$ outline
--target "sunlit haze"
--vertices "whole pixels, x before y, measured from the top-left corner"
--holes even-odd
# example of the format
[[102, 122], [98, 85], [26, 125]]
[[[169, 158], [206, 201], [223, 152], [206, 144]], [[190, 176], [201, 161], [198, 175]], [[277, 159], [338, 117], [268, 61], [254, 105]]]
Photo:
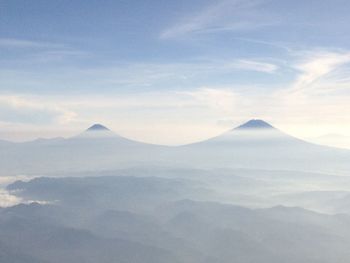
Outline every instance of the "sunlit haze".
[[45, 137], [69, 137], [77, 134], [96, 122], [102, 123], [120, 135], [142, 141], [170, 145], [182, 144], [210, 138], [239, 125], [252, 118], [264, 119], [288, 133], [300, 138], [320, 142], [319, 138], [329, 134], [336, 134], [340, 137], [325, 142], [335, 146], [350, 146], [349, 139], [339, 140], [350, 137], [350, 81], [349, 77], [350, 61], [349, 17], [350, 5], [348, 1], [254, 1], [227, 0], [217, 1], [134, 1], [35, 1], [3, 0], [0, 5], [0, 139], [22, 141]]
[[350, 263], [350, 0], [342, 0], [40, 0], [0, 0], [0, 263], [314, 263]]

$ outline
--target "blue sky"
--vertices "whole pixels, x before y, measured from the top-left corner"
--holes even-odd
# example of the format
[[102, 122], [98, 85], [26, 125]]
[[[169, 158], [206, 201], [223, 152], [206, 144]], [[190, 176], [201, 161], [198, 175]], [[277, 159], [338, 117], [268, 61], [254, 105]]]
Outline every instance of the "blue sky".
[[274, 0], [164, 1], [61, 0], [49, 1], [0, 0], [0, 138], [18, 140], [63, 135], [68, 137], [95, 122], [102, 122], [121, 134], [136, 139], [159, 143], [174, 144], [200, 140], [220, 133], [251, 118], [262, 118], [290, 133], [303, 138], [318, 136], [329, 133], [337, 133], [350, 136], [350, 32], [349, 23], [350, 3], [346, 1], [278, 1]]

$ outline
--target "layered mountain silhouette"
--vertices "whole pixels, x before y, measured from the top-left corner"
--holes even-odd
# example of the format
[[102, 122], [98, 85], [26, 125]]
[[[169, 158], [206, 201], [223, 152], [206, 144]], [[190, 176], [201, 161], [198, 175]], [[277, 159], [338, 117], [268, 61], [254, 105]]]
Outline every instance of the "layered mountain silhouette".
[[[350, 217], [343, 213], [349, 213], [349, 176], [333, 176], [350, 172], [350, 151], [316, 145], [293, 137], [261, 120], [251, 120], [218, 136], [201, 142], [175, 147], [157, 146], [124, 138], [100, 124], [96, 124], [76, 136], [69, 138], [43, 139], [25, 143], [10, 143], [0, 147], [0, 175], [35, 175], [35, 179], [14, 182], [7, 187], [7, 193], [26, 203], [0, 209], [0, 262], [29, 262], [33, 263], [82, 262], [92, 263], [127, 262], [159, 263], [166, 262], [195, 262], [231, 263], [234, 258], [236, 263], [259, 262], [263, 263], [280, 262], [292, 263], [297, 262], [348, 262], [350, 235]], [[306, 209], [324, 210], [327, 214], [316, 213]]]
[[312, 144], [289, 135], [283, 132], [262, 120], [253, 119], [216, 137], [200, 142], [182, 146], [173, 147], [154, 145], [133, 140], [120, 136], [101, 124], [94, 124], [82, 133], [76, 136], [66, 139], [56, 139], [40, 141], [35, 141], [28, 143], [4, 144], [0, 149], [0, 164], [2, 168], [2, 173], [7, 175], [16, 174], [40, 173], [54, 171], [79, 171], [106, 170], [130, 167], [137, 165], [153, 166], [215, 168], [244, 168], [313, 171], [329, 173], [347, 173], [350, 169], [350, 151]]
[[[280, 262], [289, 263], [308, 263], [312, 262], [333, 263], [347, 263], [349, 258], [348, 245], [350, 241], [350, 218], [347, 214], [338, 215], [323, 214], [296, 207], [275, 206], [268, 208], [253, 209], [242, 206], [227, 198], [213, 201], [213, 196], [208, 195], [208, 191], [198, 193], [198, 182], [184, 178], [176, 178], [120, 176], [114, 173], [112, 176], [51, 178], [36, 178], [27, 182], [18, 181], [8, 186], [13, 193], [26, 200], [40, 200], [54, 203], [42, 205], [38, 203], [22, 204], [12, 207], [0, 209], [0, 262], [56, 263], [60, 262], [71, 263], [81, 262], [92, 263], [128, 262], [139, 263], [174, 263], [185, 262], [190, 263], [207, 262], [218, 263], [247, 262], [272, 263]], [[244, 193], [262, 199], [267, 198], [266, 194], [255, 194], [263, 189], [237, 183]], [[222, 186], [214, 185], [202, 174], [202, 185], [206, 185], [217, 191], [223, 191]], [[235, 185], [230, 182], [230, 176], [214, 176], [219, 181], [223, 181], [231, 187]], [[275, 193], [282, 190], [275, 181], [274, 185]], [[258, 171], [255, 175], [257, 179], [261, 177]], [[288, 181], [283, 180], [284, 184], [288, 185]]]

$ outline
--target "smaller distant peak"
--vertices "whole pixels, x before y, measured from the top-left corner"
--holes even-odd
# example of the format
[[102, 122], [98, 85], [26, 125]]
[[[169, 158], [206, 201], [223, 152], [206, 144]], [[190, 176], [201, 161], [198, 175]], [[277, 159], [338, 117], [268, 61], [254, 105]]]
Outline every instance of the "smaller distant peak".
[[274, 127], [268, 123], [262, 120], [258, 119], [253, 119], [237, 127], [236, 129], [274, 129]]
[[86, 130], [87, 131], [110, 131], [108, 128], [100, 124], [95, 124], [93, 125]]

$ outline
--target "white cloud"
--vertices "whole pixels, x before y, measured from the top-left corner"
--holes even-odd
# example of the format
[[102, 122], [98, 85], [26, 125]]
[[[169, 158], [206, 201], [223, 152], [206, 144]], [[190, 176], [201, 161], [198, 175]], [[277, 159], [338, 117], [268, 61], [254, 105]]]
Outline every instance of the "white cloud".
[[258, 18], [254, 12], [254, 8], [261, 3], [261, 1], [251, 0], [221, 0], [223, 1], [218, 1], [199, 11], [184, 18], [174, 25], [166, 29], [161, 33], [160, 38], [167, 39], [184, 36], [184, 35], [192, 33], [206, 33], [222, 31], [231, 31], [251, 29], [271, 24], [271, 20], [265, 18], [261, 20], [261, 14]]
[[[280, 92], [264, 90], [260, 87], [250, 87], [249, 91], [231, 86], [209, 86], [183, 91], [162, 91], [110, 94], [108, 96], [98, 95], [70, 96], [61, 97], [44, 95], [35, 97], [21, 97], [22, 100], [13, 102], [18, 107], [24, 109], [43, 101], [48, 109], [58, 109], [70, 120], [60, 123], [58, 121], [39, 126], [31, 124], [26, 125], [22, 123], [8, 127], [12, 131], [9, 136], [14, 136], [16, 130], [26, 131], [32, 129], [31, 138], [42, 136], [53, 137], [65, 135], [62, 131], [68, 131], [69, 136], [76, 134], [95, 122], [99, 122], [106, 125], [113, 130], [123, 136], [143, 141], [164, 144], [182, 144], [212, 137], [251, 118], [261, 118], [271, 122], [286, 131], [301, 137], [308, 137], [322, 133], [341, 131], [345, 134], [350, 134], [349, 117], [348, 96], [313, 96], [309, 93], [293, 93], [291, 86], [287, 87], [288, 92]], [[74, 117], [70, 117], [63, 113], [73, 113]], [[6, 126], [2, 126], [2, 133], [6, 130]]]
[[197, 89], [193, 91], [184, 92], [180, 93], [183, 94], [188, 95], [193, 98], [195, 102], [199, 104], [209, 108], [226, 114], [228, 113], [232, 113], [239, 98], [239, 95], [234, 93], [232, 90], [226, 89], [216, 89], [204, 87], [203, 88]]
[[[348, 91], [350, 86], [346, 72], [342, 72], [349, 59], [349, 52], [303, 52], [303, 57], [298, 53], [298, 62], [293, 56], [289, 65], [283, 65], [281, 71], [278, 65], [270, 63], [271, 59], [239, 59], [190, 61], [186, 63], [150, 64], [129, 64], [118, 67], [68, 70], [56, 74], [73, 86], [94, 88], [108, 86], [107, 92], [92, 90], [80, 95], [69, 95], [62, 91], [56, 96], [45, 94], [34, 96], [13, 94], [0, 96], [0, 121], [14, 124], [8, 127], [7, 138], [11, 138], [14, 129], [31, 130], [30, 138], [41, 136], [63, 136], [62, 130], [69, 130], [69, 135], [75, 134], [95, 122], [101, 122], [124, 136], [155, 143], [176, 144], [202, 139], [215, 135], [250, 118], [263, 118], [297, 135], [309, 136], [318, 129], [310, 127], [316, 123], [325, 123], [320, 133], [337, 132], [341, 129], [343, 134], [350, 134], [350, 127], [345, 127], [350, 121], [349, 94], [334, 94], [334, 90]], [[260, 86], [253, 81], [251, 85], [238, 86], [234, 84], [234, 78], [225, 79], [226, 83], [232, 80], [233, 84], [223, 84], [203, 83], [225, 75], [233, 76], [232, 72], [239, 72], [243, 70], [273, 73], [279, 70], [282, 74], [287, 67], [292, 68], [296, 74], [295, 80], [284, 84], [280, 88]], [[41, 85], [49, 85], [50, 81], [58, 83], [61, 82], [50, 75]], [[138, 88], [129, 92], [128, 87]], [[25, 82], [30, 82], [32, 78], [28, 77]], [[336, 130], [329, 130], [333, 124]], [[32, 80], [34, 85], [38, 84]]]
[[75, 117], [75, 113], [71, 111], [61, 108], [53, 104], [46, 102], [40, 98], [33, 98], [20, 96], [16, 95], [0, 95], [0, 121], [4, 122], [13, 123], [24, 123], [40, 125], [51, 124], [56, 122], [61, 123], [69, 122], [71, 120]]
[[252, 60], [245, 59], [241, 59], [231, 63], [229, 66], [235, 69], [245, 70], [252, 71], [262, 72], [267, 73], [273, 73], [278, 70], [279, 67], [277, 65], [269, 63]]
[[[14, 107], [24, 110], [40, 101], [46, 101], [45, 107], [50, 104], [52, 107], [43, 110], [59, 109], [63, 116], [73, 112], [76, 116], [65, 123], [53, 123], [41, 124], [39, 129], [32, 123], [25, 125], [21, 123], [2, 128], [2, 134], [6, 129], [13, 130], [27, 130], [26, 136], [35, 136], [35, 132], [27, 132], [33, 130], [42, 135], [46, 129], [55, 129], [50, 137], [62, 136], [62, 130], [66, 129], [71, 131], [75, 129], [72, 134], [79, 132], [96, 122], [103, 123], [121, 135], [143, 141], [165, 144], [179, 144], [205, 138], [216, 135], [226, 128], [221, 125], [217, 125], [217, 120], [228, 117], [235, 118], [231, 115], [240, 114], [240, 105], [242, 101], [238, 94], [227, 88], [216, 88], [204, 87], [185, 92], [179, 91], [164, 91], [122, 94], [106, 96], [100, 95], [73, 96], [64, 98], [55, 96], [23, 97], [19, 100], [15, 95]], [[44, 109], [40, 108], [36, 115]], [[12, 132], [13, 137], [17, 132]], [[56, 118], [58, 116], [50, 116]]]
[[324, 135], [316, 137], [308, 138], [311, 141], [317, 144], [325, 145], [330, 146], [342, 148], [346, 148], [350, 149], [350, 136], [346, 136], [338, 134], [328, 134]]
[[[277, 65], [264, 61], [263, 58], [256, 59], [252, 58], [236, 58], [232, 57], [224, 60], [205, 58], [185, 62], [163, 63], [122, 63], [107, 67], [88, 67], [84, 68], [74, 67], [58, 67], [53, 70], [44, 68], [40, 74], [35, 70], [19, 68], [12, 68], [6, 64], [0, 70], [0, 76], [4, 90], [12, 90], [11, 93], [15, 90], [22, 91], [31, 90], [36, 93], [48, 91], [58, 93], [70, 93], [71, 90], [84, 92], [86, 94], [93, 92], [95, 93], [104, 92], [126, 91], [130, 89], [140, 90], [144, 88], [155, 90], [172, 89], [193, 89], [200, 86], [206, 86], [219, 85], [230, 80], [234, 81], [238, 77], [240, 71], [247, 71], [268, 73], [272, 73], [279, 69]], [[44, 56], [43, 60], [50, 59]]]
[[[279, 89], [266, 96], [266, 113], [283, 129], [295, 135], [306, 139], [312, 137], [318, 136], [325, 133], [337, 133], [350, 134], [350, 109], [349, 105], [350, 97], [350, 82], [343, 78], [344, 74], [343, 71], [348, 72], [346, 66], [350, 61], [350, 53], [345, 51], [341, 52], [328, 51], [313, 51], [311, 52], [302, 52], [297, 55], [303, 57], [300, 62], [292, 62], [290, 67], [297, 70], [297, 76], [290, 84], [286, 83], [284, 89]], [[339, 80], [339, 76], [343, 77]]]
[[5, 188], [7, 185], [15, 181], [20, 180], [28, 180], [29, 178], [30, 177], [22, 176], [10, 176], [6, 177], [0, 177], [0, 207], [8, 207], [16, 205], [22, 202], [22, 199], [8, 192]]
[[22, 202], [21, 198], [17, 197], [13, 195], [12, 195], [5, 190], [0, 189], [0, 207], [8, 207], [13, 206], [18, 204]]
[[4, 38], [0, 38], [0, 47], [11, 48], [19, 48], [23, 49], [32, 48], [61, 48], [66, 47], [62, 44], [58, 44], [47, 42], [43, 42], [27, 40], [22, 39]]
[[318, 52], [315, 54], [313, 54], [305, 59], [303, 62], [294, 67], [301, 73], [296, 80], [292, 87], [294, 91], [295, 90], [299, 90], [311, 88], [313, 84], [314, 84], [331, 73], [337, 69], [341, 66], [350, 62], [350, 52]]

